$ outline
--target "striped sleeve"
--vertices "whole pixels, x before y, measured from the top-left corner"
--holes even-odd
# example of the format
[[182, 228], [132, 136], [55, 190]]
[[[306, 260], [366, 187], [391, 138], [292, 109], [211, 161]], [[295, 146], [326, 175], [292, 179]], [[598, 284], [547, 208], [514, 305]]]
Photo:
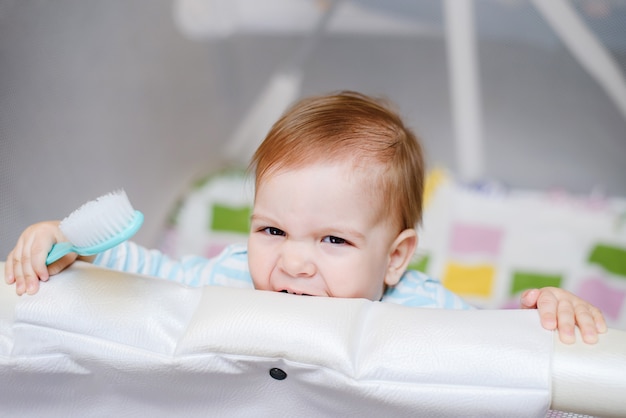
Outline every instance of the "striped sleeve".
[[197, 256], [186, 256], [177, 261], [154, 249], [148, 249], [128, 241], [98, 255], [94, 261], [95, 265], [122, 271], [147, 275], [156, 277], [195, 287], [211, 285], [246, 288], [252, 287], [252, 282], [247, 263], [247, 251], [245, 246], [237, 245], [229, 246], [220, 254], [214, 258], [209, 259]]
[[472, 309], [472, 307], [460, 297], [444, 287], [441, 282], [418, 271], [412, 270], [405, 272], [398, 284], [387, 289], [381, 301], [416, 307], [431, 308], [458, 309]]

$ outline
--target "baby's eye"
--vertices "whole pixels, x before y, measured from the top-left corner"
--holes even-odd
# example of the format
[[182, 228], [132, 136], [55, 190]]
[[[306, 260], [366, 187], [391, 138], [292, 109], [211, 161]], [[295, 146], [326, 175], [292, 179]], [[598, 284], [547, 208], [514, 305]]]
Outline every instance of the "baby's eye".
[[262, 230], [262, 231], [270, 235], [280, 236], [284, 236], [285, 235], [284, 231], [274, 227], [267, 227]]
[[325, 242], [333, 244], [345, 244], [348, 242], [344, 239], [339, 237], [333, 236], [327, 236], [323, 238], [323, 242]]

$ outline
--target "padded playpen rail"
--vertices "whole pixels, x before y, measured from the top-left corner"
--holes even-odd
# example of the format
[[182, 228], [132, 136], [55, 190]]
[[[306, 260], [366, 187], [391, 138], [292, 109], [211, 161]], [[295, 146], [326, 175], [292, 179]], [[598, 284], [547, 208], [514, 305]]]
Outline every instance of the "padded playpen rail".
[[357, 299], [314, 298], [236, 288], [191, 288], [156, 279], [102, 269], [83, 263], [79, 263], [43, 284], [38, 295], [17, 297], [12, 286], [0, 286], [0, 416], [275, 416], [545, 416], [549, 408], [599, 416], [625, 416], [626, 401], [626, 332], [612, 329], [594, 345], [560, 343], [557, 335], [541, 328], [536, 311], [508, 310], [453, 311], [418, 309]]

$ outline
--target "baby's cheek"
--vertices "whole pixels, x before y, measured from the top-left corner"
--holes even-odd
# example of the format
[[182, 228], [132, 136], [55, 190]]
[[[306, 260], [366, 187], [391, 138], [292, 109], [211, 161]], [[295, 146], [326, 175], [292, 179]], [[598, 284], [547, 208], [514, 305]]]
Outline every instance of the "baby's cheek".
[[363, 298], [377, 301], [382, 293], [384, 278], [380, 276], [379, 270], [380, 270], [379, 266], [363, 261], [359, 263], [353, 263], [350, 270], [346, 269], [344, 272], [344, 277], [351, 277], [350, 284], [351, 291], [353, 292], [353, 297]]
[[253, 284], [255, 289], [262, 290], [270, 290], [269, 285], [269, 279], [268, 268], [264, 264], [262, 258], [260, 259], [251, 256], [249, 259], [249, 268], [250, 274], [252, 278]]
[[384, 291], [384, 285], [383, 280], [372, 280], [366, 272], [356, 269], [326, 281], [332, 294], [338, 297], [349, 298], [361, 298], [376, 301], [380, 300]]
[[253, 283], [255, 289], [260, 290], [271, 290], [269, 284], [269, 280], [264, 276], [260, 276], [257, 272], [256, 274], [251, 272], [252, 279]]

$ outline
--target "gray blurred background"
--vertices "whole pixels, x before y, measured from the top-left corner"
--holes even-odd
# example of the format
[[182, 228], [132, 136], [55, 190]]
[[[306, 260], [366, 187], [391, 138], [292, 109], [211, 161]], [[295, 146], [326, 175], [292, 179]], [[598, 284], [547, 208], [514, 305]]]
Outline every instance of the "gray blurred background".
[[[41, 220], [60, 219], [85, 202], [115, 189], [125, 188], [135, 208], [144, 212], [147, 220], [135, 240], [147, 246], [158, 245], [161, 230], [176, 199], [185, 193], [191, 182], [227, 164], [223, 150], [270, 81], [297, 57], [319, 18], [330, 3], [317, 0], [178, 0], [0, 0], [0, 259], [4, 259], [25, 226]], [[551, 189], [560, 188], [573, 193], [626, 196], [626, 119], [606, 90], [587, 72], [531, 2], [522, 0], [475, 0], [484, 154], [480, 179], [496, 180], [515, 188]], [[347, 0], [339, 5], [319, 40], [300, 68], [299, 96], [347, 88], [392, 99], [423, 140], [430, 166], [443, 165], [453, 173], [460, 172], [455, 148], [443, 2], [436, 0]], [[622, 77], [626, 66], [626, 1], [578, 0], [569, 3], [619, 65]]]

